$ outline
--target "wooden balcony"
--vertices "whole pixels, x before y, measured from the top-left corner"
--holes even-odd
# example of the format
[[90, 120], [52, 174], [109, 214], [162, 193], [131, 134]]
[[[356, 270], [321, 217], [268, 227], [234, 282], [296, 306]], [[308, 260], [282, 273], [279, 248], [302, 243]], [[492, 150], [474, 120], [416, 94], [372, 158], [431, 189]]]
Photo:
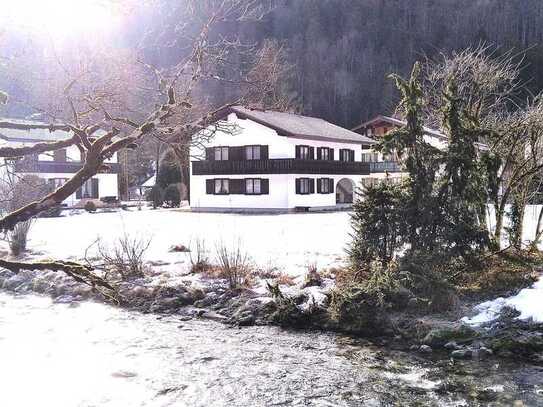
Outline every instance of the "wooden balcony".
[[[83, 163], [79, 162], [69, 162], [47, 161], [21, 160], [15, 163], [15, 171], [18, 173], [51, 173], [72, 174], [78, 172], [83, 167]], [[112, 173], [116, 174], [120, 172], [120, 163], [106, 163], [110, 170], [100, 171], [102, 173]]]
[[370, 175], [370, 163], [335, 161], [290, 159], [278, 159], [235, 161], [192, 161], [192, 175], [224, 175], [247, 174], [307, 174]]
[[401, 167], [400, 163], [396, 161], [385, 161], [381, 162], [370, 162], [370, 169], [371, 173], [398, 172], [402, 172], [404, 171]]

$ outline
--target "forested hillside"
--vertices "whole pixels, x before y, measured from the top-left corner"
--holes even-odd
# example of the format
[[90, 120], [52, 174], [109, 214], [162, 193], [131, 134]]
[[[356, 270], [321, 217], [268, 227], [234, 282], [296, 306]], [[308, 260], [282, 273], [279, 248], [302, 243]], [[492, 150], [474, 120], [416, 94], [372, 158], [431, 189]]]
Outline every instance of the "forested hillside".
[[294, 65], [292, 85], [304, 113], [320, 116], [346, 126], [352, 126], [376, 113], [391, 111], [397, 99], [393, 84], [386, 76], [391, 72], [408, 73], [414, 60], [425, 55], [430, 56], [484, 42], [497, 45], [499, 53], [514, 48], [519, 50], [526, 49], [524, 78], [531, 78], [528, 84], [530, 89], [537, 92], [543, 87], [543, 1], [537, 0], [286, 0], [273, 13], [270, 24], [259, 25], [260, 36], [280, 40], [289, 50], [289, 59]]

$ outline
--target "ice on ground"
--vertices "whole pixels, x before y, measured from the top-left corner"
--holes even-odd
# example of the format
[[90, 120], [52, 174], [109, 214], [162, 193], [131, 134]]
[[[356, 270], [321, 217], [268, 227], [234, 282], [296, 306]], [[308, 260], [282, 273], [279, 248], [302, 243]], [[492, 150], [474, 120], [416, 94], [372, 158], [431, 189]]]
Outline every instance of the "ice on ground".
[[543, 277], [529, 288], [524, 289], [514, 296], [506, 298], [501, 297], [491, 301], [483, 302], [474, 308], [478, 313], [474, 316], [470, 318], [466, 317], [462, 318], [462, 322], [472, 325], [477, 326], [493, 321], [498, 317], [503, 308], [507, 306], [515, 309], [521, 313], [517, 318], [523, 320], [531, 319], [535, 322], [539, 323], [543, 322]]

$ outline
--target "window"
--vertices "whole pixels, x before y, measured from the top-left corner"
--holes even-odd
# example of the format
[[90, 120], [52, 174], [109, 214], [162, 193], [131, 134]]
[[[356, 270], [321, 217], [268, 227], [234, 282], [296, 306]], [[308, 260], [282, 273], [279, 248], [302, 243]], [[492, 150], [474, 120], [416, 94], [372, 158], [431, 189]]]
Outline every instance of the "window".
[[361, 157], [361, 161], [364, 162], [368, 163], [371, 162], [378, 162], [378, 153], [362, 153]]
[[301, 179], [300, 180], [300, 193], [303, 194], [308, 194], [310, 193], [309, 184], [309, 179], [307, 178], [303, 178]]
[[214, 193], [220, 195], [224, 195], [229, 194], [229, 180], [227, 179], [215, 179], [215, 184]]
[[246, 146], [245, 149], [245, 156], [246, 160], [260, 160], [261, 158], [261, 146]]
[[225, 161], [229, 159], [229, 153], [228, 155], [229, 149], [228, 147], [215, 147], [214, 150], [214, 160], [217, 161]]
[[316, 191], [314, 191], [315, 187], [315, 180], [310, 178], [298, 178], [295, 180], [296, 186], [296, 194], [312, 194]]
[[259, 179], [246, 179], [245, 182], [245, 190], [246, 194], [255, 195], [261, 194], [262, 193], [261, 186], [261, 180]]
[[314, 159], [314, 149], [315, 148], [304, 145], [299, 145], [301, 146], [296, 146], [296, 158], [305, 160]]
[[67, 182], [69, 180], [66, 178], [52, 178], [48, 180], [49, 183], [54, 189], [58, 189], [59, 188]]
[[84, 199], [86, 198], [95, 199], [99, 198], [99, 179], [88, 179], [76, 192], [76, 199]]
[[354, 150], [346, 149], [341, 149], [340, 152], [340, 160], [343, 161], [354, 161]]
[[66, 149], [61, 149], [59, 150], [55, 150], [53, 154], [53, 158], [55, 162], [66, 162], [67, 160], [67, 154]]
[[320, 160], [333, 160], [333, 153], [331, 148], [325, 147], [321, 147], [317, 149], [317, 159]]

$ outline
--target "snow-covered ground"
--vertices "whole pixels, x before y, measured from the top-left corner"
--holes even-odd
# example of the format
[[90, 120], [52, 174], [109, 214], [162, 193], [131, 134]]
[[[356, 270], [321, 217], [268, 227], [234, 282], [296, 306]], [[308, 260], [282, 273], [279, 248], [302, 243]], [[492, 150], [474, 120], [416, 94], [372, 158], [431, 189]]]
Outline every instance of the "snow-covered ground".
[[[326, 213], [267, 215], [250, 215], [207, 213], [197, 213], [175, 210], [156, 210], [144, 209], [140, 211], [134, 210], [91, 214], [84, 212], [58, 218], [37, 219], [30, 233], [29, 249], [43, 257], [68, 258], [82, 258], [87, 248], [99, 237], [106, 246], [125, 233], [133, 237], [152, 240], [146, 256], [147, 260], [159, 263], [168, 263], [164, 269], [186, 273], [191, 265], [188, 253], [169, 252], [170, 247], [174, 245], [193, 246], [197, 239], [204, 239], [211, 259], [215, 256], [215, 246], [221, 242], [230, 247], [240, 246], [251, 258], [257, 267], [268, 269], [274, 268], [293, 277], [306, 273], [308, 265], [315, 264], [321, 269], [339, 265], [343, 259], [350, 232], [349, 214], [344, 212]], [[96, 245], [89, 250], [89, 257], [96, 253]]]

